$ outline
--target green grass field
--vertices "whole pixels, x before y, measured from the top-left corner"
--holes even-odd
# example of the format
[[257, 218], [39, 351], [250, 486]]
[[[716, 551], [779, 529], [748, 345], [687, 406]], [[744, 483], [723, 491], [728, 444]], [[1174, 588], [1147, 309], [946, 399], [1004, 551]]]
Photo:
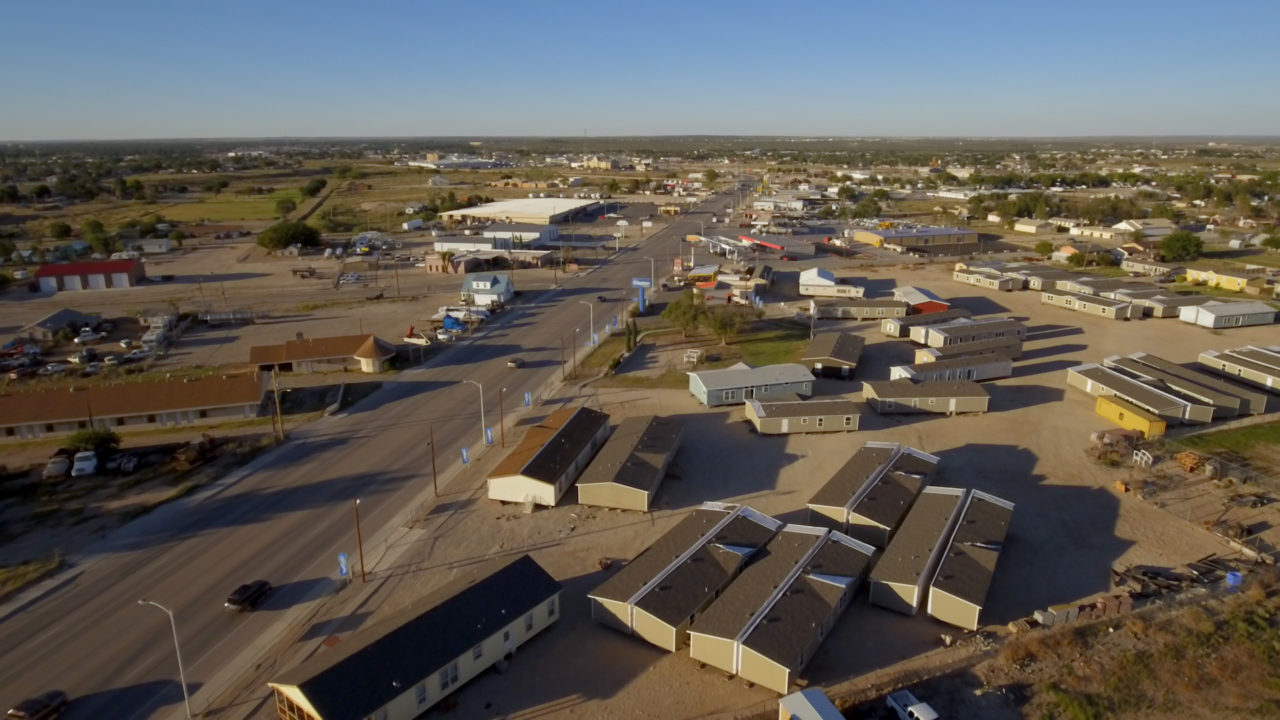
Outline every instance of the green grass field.
[[1247, 457], [1253, 449], [1261, 445], [1280, 445], [1280, 422], [1271, 422], [1240, 428], [1199, 434], [1182, 438], [1177, 442], [1191, 449], [1209, 452], [1220, 451], [1233, 452]]

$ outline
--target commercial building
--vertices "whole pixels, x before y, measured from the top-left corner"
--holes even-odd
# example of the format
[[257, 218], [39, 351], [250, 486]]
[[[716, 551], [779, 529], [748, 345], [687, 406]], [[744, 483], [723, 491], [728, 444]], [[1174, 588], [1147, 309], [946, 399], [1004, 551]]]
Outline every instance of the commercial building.
[[680, 445], [683, 433], [683, 422], [676, 418], [648, 415], [629, 417], [622, 421], [607, 442], [601, 447], [594, 460], [578, 480], [578, 502], [582, 504], [648, 512], [652, 508], [656, 494]]
[[966, 491], [959, 488], [930, 486], [922, 491], [870, 575], [870, 602], [874, 605], [908, 615], [914, 615], [922, 604], [926, 604], [928, 599], [928, 587], [945, 552], [963, 506]]
[[814, 376], [839, 378], [848, 380], [852, 379], [866, 341], [860, 336], [849, 332], [822, 332], [815, 335], [807, 347], [801, 359], [802, 365], [812, 368]]
[[950, 303], [942, 299], [927, 289], [911, 286], [901, 286], [894, 289], [893, 294], [894, 300], [906, 303], [910, 308], [909, 312], [916, 314], [934, 314], [947, 311], [950, 307]]
[[546, 243], [559, 236], [558, 227], [550, 224], [512, 223], [495, 223], [485, 228], [482, 232], [483, 237], [493, 239], [504, 240], [514, 246], [520, 246], [527, 243]]
[[55, 264], [46, 264], [39, 267], [33, 275], [41, 292], [51, 292], [129, 288], [139, 286], [146, 278], [144, 265], [138, 258], [89, 262], [75, 262]]
[[843, 319], [866, 320], [907, 316], [909, 308], [905, 303], [893, 300], [871, 299], [810, 299], [809, 310], [817, 319]]
[[1041, 291], [1041, 303], [1108, 319], [1119, 320], [1127, 320], [1143, 317], [1143, 309], [1128, 302], [1063, 290]]
[[460, 296], [461, 303], [483, 307], [492, 307], [504, 305], [512, 300], [515, 294], [514, 288], [509, 274], [486, 272], [468, 273], [464, 278]]
[[964, 245], [978, 242], [979, 236], [975, 230], [940, 227], [920, 227], [916, 228], [855, 229], [852, 240], [877, 247], [894, 246], [906, 249], [911, 249], [943, 245]]
[[434, 238], [432, 242], [433, 250], [437, 253], [449, 252], [454, 253], [471, 253], [505, 251], [513, 248], [511, 241], [505, 238], [494, 238], [471, 235], [453, 235]]
[[977, 490], [969, 490], [954, 530], [947, 543], [929, 588], [927, 613], [936, 619], [972, 631], [977, 630], [1012, 517], [1014, 504]]
[[1211, 301], [1198, 305], [1180, 307], [1178, 317], [1180, 321], [1215, 329], [1274, 324], [1278, 312], [1270, 305], [1257, 301]]
[[1198, 363], [1220, 374], [1241, 382], [1261, 387], [1272, 392], [1280, 393], [1280, 347], [1259, 348], [1251, 346], [1223, 351], [1207, 350], [1198, 356]]
[[1171, 423], [1207, 423], [1213, 421], [1214, 409], [1212, 405], [1190, 398], [1171, 389], [1161, 390], [1116, 371], [1092, 363], [1067, 369], [1067, 385], [1081, 389], [1094, 396], [1116, 396]]
[[799, 294], [804, 296], [848, 298], [863, 298], [865, 291], [863, 287], [855, 285], [852, 278], [836, 277], [828, 270], [821, 268], [809, 268], [801, 272], [799, 278]]
[[[979, 319], [962, 319], [943, 324], [926, 326], [912, 329], [912, 340], [934, 348], [938, 348], [975, 343], [990, 340], [1015, 339], [1020, 341], [1026, 338], [1026, 326], [1019, 321], [1007, 318], [983, 318]], [[917, 340], [917, 329], [923, 334], [923, 340]]]
[[556, 505], [568, 488], [577, 480], [609, 435], [608, 414], [586, 407], [558, 409], [528, 430], [518, 445], [491, 471], [487, 481], [489, 499], [506, 502], [536, 504], [550, 507]]
[[748, 566], [695, 621], [689, 630], [690, 656], [697, 660], [782, 694], [789, 692], [798, 675], [810, 661], [865, 578], [875, 549], [841, 534], [821, 528], [787, 525], [774, 535], [755, 562]]
[[1010, 291], [1023, 289], [1025, 281], [1019, 278], [1009, 277], [988, 271], [977, 269], [958, 269], [953, 271], [952, 277], [955, 281], [991, 290], [1002, 291]]
[[1016, 232], [1039, 235], [1046, 234], [1054, 234], [1057, 230], [1057, 225], [1046, 220], [1040, 220], [1032, 218], [1018, 219], [1014, 224], [1013, 229]]
[[511, 661], [519, 648], [559, 619], [561, 586], [528, 555], [512, 558], [493, 560], [443, 586], [378, 623], [356, 631], [332, 647], [324, 649], [267, 684], [273, 689], [278, 720], [335, 720], [361, 718], [408, 720], [417, 717], [493, 665]]
[[602, 624], [636, 636], [670, 652], [675, 652], [688, 643], [688, 629], [695, 619], [727, 586], [782, 526], [780, 522], [747, 507], [717, 503], [706, 503], [686, 516], [645, 550], [588, 594], [592, 618]]
[[745, 403], [745, 418], [761, 435], [780, 434], [837, 432], [858, 431], [860, 416], [859, 407], [856, 403], [845, 400], [814, 400], [767, 402], [751, 399]]
[[474, 207], [447, 211], [440, 215], [446, 222], [494, 222], [512, 224], [549, 225], [567, 220], [578, 213], [595, 207], [598, 203], [594, 200], [585, 200], [570, 198], [522, 198], [488, 203]]
[[1166, 236], [1177, 230], [1177, 225], [1170, 220], [1163, 218], [1144, 218], [1140, 219], [1130, 219], [1122, 221], [1112, 226], [1116, 230], [1122, 233], [1140, 233], [1144, 237], [1161, 237]]
[[932, 347], [917, 348], [915, 352], [913, 362], [917, 364], [937, 361], [946, 359], [982, 355], [1002, 355], [1016, 360], [1021, 357], [1022, 349], [1022, 341], [1015, 337], [1008, 337], [936, 348]]
[[357, 368], [364, 373], [376, 373], [382, 370], [385, 362], [396, 355], [395, 347], [373, 335], [358, 335], [306, 338], [299, 332], [297, 338], [278, 345], [251, 346], [249, 353], [249, 364], [258, 371], [267, 372], [274, 370], [281, 372], [317, 372], [348, 368]]
[[962, 308], [952, 308], [945, 311], [925, 314], [909, 315], [901, 317], [887, 318], [881, 321], [881, 332], [887, 336], [897, 338], [907, 337], [913, 327], [946, 323], [958, 319], [971, 317], [971, 312]]
[[1238, 397], [1240, 401], [1239, 410], [1240, 414], [1256, 415], [1266, 412], [1268, 397], [1265, 393], [1255, 391], [1242, 385], [1229, 382], [1209, 373], [1175, 364], [1163, 358], [1144, 352], [1130, 354], [1130, 358], [1161, 372], [1210, 390], [1226, 395]]
[[1006, 356], [994, 354], [943, 359], [932, 362], [890, 366], [890, 380], [908, 380], [917, 382], [959, 380], [981, 381], [1012, 376], [1012, 361]]
[[943, 413], [950, 415], [975, 412], [980, 413], [988, 411], [990, 397], [988, 391], [976, 382], [965, 380], [941, 380], [917, 382], [906, 380], [868, 381], [863, 383], [863, 398], [872, 409], [881, 414], [906, 413]]
[[64, 308], [55, 311], [34, 322], [23, 327], [19, 331], [19, 336], [33, 341], [44, 342], [53, 342], [59, 333], [67, 332], [77, 336], [83, 327], [94, 327], [103, 319], [99, 316], [84, 313], [68, 308]]
[[813, 393], [814, 376], [804, 365], [789, 363], [755, 367], [739, 362], [729, 368], [689, 372], [689, 390], [699, 402], [709, 407], [744, 403], [748, 399], [773, 400], [793, 399], [793, 396], [808, 396]]
[[849, 536], [877, 548], [885, 548], [904, 517], [937, 468], [940, 458], [896, 443], [866, 442], [807, 502], [810, 522], [840, 530]]

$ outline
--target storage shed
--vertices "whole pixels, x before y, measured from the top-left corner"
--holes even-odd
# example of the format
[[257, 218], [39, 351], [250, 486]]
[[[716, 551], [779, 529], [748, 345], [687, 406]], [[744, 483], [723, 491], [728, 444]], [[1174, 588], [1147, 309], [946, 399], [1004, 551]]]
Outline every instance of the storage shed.
[[679, 447], [683, 433], [683, 422], [676, 418], [647, 415], [625, 418], [596, 455], [595, 459], [577, 482], [578, 502], [582, 504], [648, 512], [652, 507], [656, 494]]
[[865, 340], [860, 336], [850, 332], [823, 332], [815, 335], [804, 352], [800, 363], [812, 369], [814, 375], [820, 377], [831, 377], [851, 380], [865, 345]]
[[950, 308], [950, 303], [942, 299], [927, 289], [913, 286], [901, 286], [894, 289], [893, 294], [894, 299], [909, 305], [911, 314], [926, 314], [944, 312]]
[[812, 400], [767, 402], [751, 399], [745, 403], [745, 418], [761, 435], [808, 433], [841, 432], [858, 430], [860, 416], [858, 404], [847, 400]]
[[138, 259], [121, 259], [115, 260], [46, 264], [39, 267], [33, 275], [41, 292], [49, 292], [112, 289], [136, 287], [146, 279], [144, 264]]
[[488, 478], [488, 497], [493, 500], [515, 503], [532, 503], [549, 507], [556, 505], [563, 494], [574, 483], [609, 435], [609, 415], [594, 409], [585, 407], [557, 409], [526, 432], [520, 443], [492, 470]]
[[948, 415], [975, 412], [981, 413], [988, 410], [990, 396], [987, 390], [976, 382], [963, 380], [913, 382], [908, 380], [893, 380], [889, 381], [869, 381], [863, 383], [863, 397], [870, 407], [879, 414], [904, 413], [944, 413]]
[[870, 575], [870, 602], [874, 605], [908, 615], [914, 615], [922, 604], [927, 603], [928, 595], [927, 588], [944, 553], [961, 511], [966, 490], [958, 488], [930, 486], [922, 491]]
[[1007, 536], [1014, 508], [1012, 503], [978, 490], [969, 490], [954, 531], [951, 535], [930, 585], [927, 607], [928, 614], [938, 620], [972, 631], [977, 630], [1001, 552]]
[[1098, 415], [1111, 421], [1122, 429], [1139, 431], [1148, 439], [1163, 436], [1167, 428], [1167, 423], [1158, 416], [1115, 396], [1098, 396], [1095, 405], [1095, 411]]

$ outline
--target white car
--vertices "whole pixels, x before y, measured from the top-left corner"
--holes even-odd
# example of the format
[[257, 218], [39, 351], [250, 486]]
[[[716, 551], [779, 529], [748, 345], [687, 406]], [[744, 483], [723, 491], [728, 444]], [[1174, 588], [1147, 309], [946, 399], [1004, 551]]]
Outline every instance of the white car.
[[77, 344], [86, 344], [99, 341], [106, 337], [105, 333], [91, 331], [87, 333], [82, 333], [73, 340]]
[[919, 701], [910, 691], [902, 690], [888, 694], [886, 701], [888, 707], [894, 710], [900, 720], [937, 720], [940, 716], [933, 708], [926, 703]]
[[98, 460], [95, 451], [82, 451], [75, 454], [72, 462], [71, 477], [78, 477], [94, 475], [97, 471], [98, 467]]

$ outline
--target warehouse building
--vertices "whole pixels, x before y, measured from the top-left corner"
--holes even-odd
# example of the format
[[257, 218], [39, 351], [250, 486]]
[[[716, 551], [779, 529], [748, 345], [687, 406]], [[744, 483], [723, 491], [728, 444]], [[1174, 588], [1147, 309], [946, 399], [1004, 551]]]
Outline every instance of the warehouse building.
[[396, 351], [393, 345], [373, 335], [358, 335], [305, 338], [299, 332], [297, 338], [281, 344], [250, 347], [249, 364], [257, 370], [263, 372], [320, 372], [337, 369], [356, 368], [365, 373], [376, 373], [382, 371], [386, 362], [396, 355]]
[[116, 430], [164, 428], [251, 419], [258, 416], [267, 377], [256, 373], [247, 373], [95, 385], [46, 390], [0, 392], [0, 431], [7, 438], [35, 439], [49, 435], [71, 434], [78, 430], [93, 427]]
[[380, 622], [357, 630], [331, 647], [323, 648], [304, 662], [267, 683], [273, 690], [278, 720], [332, 720], [352, 718], [377, 718], [381, 720], [409, 720], [416, 718], [492, 666], [511, 662], [517, 650], [560, 618], [560, 585], [528, 555], [491, 561], [451, 581]]
[[982, 413], [988, 410], [990, 398], [988, 391], [976, 382], [965, 380], [911, 382], [907, 380], [869, 381], [863, 383], [863, 398], [872, 409], [881, 414], [906, 413], [944, 413], [948, 415], [963, 413]]
[[495, 222], [511, 224], [515, 223], [544, 226], [565, 221], [580, 212], [594, 208], [598, 203], [593, 200], [583, 200], [571, 198], [521, 198], [483, 204], [478, 206], [447, 211], [439, 215], [447, 222], [457, 223]]
[[55, 264], [46, 264], [39, 267], [33, 275], [41, 292], [49, 292], [112, 289], [136, 287], [146, 280], [145, 266], [140, 259], [127, 259], [86, 262], [75, 262]]
[[19, 336], [37, 342], [53, 342], [58, 334], [64, 332], [79, 336], [81, 328], [88, 327], [96, 327], [102, 320], [101, 316], [83, 313], [69, 308], [63, 308], [53, 312], [34, 322], [23, 327], [19, 331]]
[[1207, 423], [1213, 420], [1214, 408], [1210, 405], [1189, 399], [1171, 390], [1160, 390], [1110, 369], [1093, 364], [1085, 364], [1067, 370], [1067, 385], [1081, 389], [1094, 396], [1116, 396], [1171, 423]]
[[917, 382], [959, 380], [980, 381], [1008, 377], [1012, 376], [1012, 361], [1006, 355], [990, 354], [945, 359], [932, 362], [893, 366], [890, 369], [890, 380], [907, 380]]
[[885, 318], [903, 317], [908, 314], [909, 307], [904, 303], [893, 300], [871, 299], [824, 300], [814, 299], [809, 302], [809, 312], [818, 319], [881, 320]]
[[648, 512], [652, 507], [656, 494], [679, 447], [683, 433], [683, 423], [679, 419], [649, 415], [625, 418], [599, 451], [592, 463], [577, 482], [578, 502], [582, 504]]
[[558, 237], [558, 226], [549, 224], [515, 223], [495, 223], [485, 228], [482, 232], [483, 237], [507, 242], [505, 247], [519, 247], [525, 244], [545, 244]]
[[893, 299], [905, 303], [909, 306], [909, 314], [928, 314], [946, 312], [950, 307], [950, 303], [942, 299], [935, 294], [925, 289], [913, 286], [903, 286], [893, 289]]
[[1131, 354], [1130, 358], [1164, 373], [1215, 391], [1240, 398], [1240, 414], [1256, 415], [1266, 412], [1268, 397], [1265, 393], [1255, 391], [1242, 385], [1231, 383], [1207, 372], [1184, 367], [1149, 353], [1140, 352]]
[[916, 340], [916, 330], [923, 330], [924, 340], [920, 343], [930, 347], [939, 348], [998, 339], [1015, 338], [1020, 341], [1025, 339], [1026, 327], [1019, 321], [1008, 318], [982, 318], [957, 320], [949, 323], [912, 329], [912, 339]]
[[908, 337], [912, 327], [916, 327], [944, 323], [971, 316], [971, 312], [962, 308], [952, 308], [945, 311], [925, 314], [909, 315], [903, 317], [887, 318], [881, 321], [881, 332], [887, 336], [895, 338]]
[[966, 491], [959, 488], [930, 486], [922, 491], [870, 575], [870, 602], [874, 605], [908, 615], [914, 615], [920, 607], [928, 602], [928, 587], [942, 558], [961, 511]]
[[1213, 371], [1238, 381], [1261, 387], [1270, 391], [1280, 393], [1280, 348], [1276, 347], [1260, 348], [1249, 346], [1225, 351], [1206, 350], [1199, 355], [1197, 362]]
[[801, 364], [812, 369], [814, 375], [820, 377], [830, 377], [851, 380], [865, 345], [865, 340], [860, 336], [850, 332], [824, 332], [817, 334], [812, 338], [801, 359]]
[[838, 277], [826, 269], [816, 267], [803, 270], [799, 275], [799, 294], [804, 296], [821, 297], [852, 298], [864, 298], [865, 289], [853, 283], [853, 278]]
[[972, 631], [977, 631], [1003, 545], [1008, 534], [1014, 508], [1013, 504], [989, 494], [969, 489], [954, 530], [948, 541], [929, 588], [927, 613], [936, 619]]
[[1210, 301], [1202, 304], [1180, 308], [1178, 316], [1181, 321], [1213, 329], [1220, 329], [1247, 326], [1274, 324], [1277, 312], [1271, 305], [1257, 301], [1228, 302]]
[[782, 523], [745, 506], [705, 503], [684, 518], [643, 552], [588, 594], [593, 619], [602, 624], [636, 636], [670, 652], [675, 652], [688, 643], [688, 628], [696, 617], [716, 598], [781, 527]]
[[922, 347], [915, 350], [913, 362], [917, 364], [932, 362], [953, 358], [983, 355], [1002, 355], [1016, 360], [1022, 356], [1022, 341], [1015, 337], [1009, 337], [942, 347]]
[[751, 399], [745, 403], [745, 417], [761, 435], [807, 433], [842, 432], [858, 430], [860, 417], [859, 407], [856, 403], [845, 400], [815, 400], [768, 402]]
[[1180, 376], [1167, 373], [1129, 357], [1111, 356], [1103, 359], [1103, 366], [1162, 390], [1169, 391], [1213, 407], [1213, 418], [1217, 420], [1235, 417], [1240, 414], [1243, 401], [1237, 394], [1220, 391], [1186, 379]]
[[749, 399], [774, 400], [793, 399], [793, 396], [812, 396], [814, 377], [804, 365], [789, 363], [755, 367], [739, 362], [729, 368], [689, 372], [689, 391], [704, 405], [712, 407], [742, 403]]
[[1003, 275], [980, 269], [958, 269], [953, 271], [952, 279], [958, 282], [997, 291], [1006, 291], [1021, 290], [1025, 285], [1025, 280], [1018, 278]]
[[836, 532], [814, 527], [787, 525], [779, 531], [759, 554], [759, 559], [750, 564], [695, 621], [689, 630], [690, 656], [696, 660], [782, 694], [789, 692], [801, 672], [814, 655], [865, 578], [875, 549]]
[[609, 435], [609, 416], [601, 411], [585, 407], [558, 409], [528, 430], [520, 442], [491, 472], [487, 480], [489, 498], [503, 502], [536, 504], [550, 507], [556, 505], [565, 492], [578, 478]]
[[1012, 229], [1016, 232], [1038, 235], [1048, 234], [1052, 234], [1056, 232], [1058, 226], [1053, 223], [1046, 220], [1041, 220], [1033, 218], [1025, 218], [1016, 220]]
[[840, 530], [852, 538], [881, 549], [885, 548], [904, 517], [937, 468], [940, 458], [896, 443], [866, 442], [814, 495], [807, 504], [810, 522]]
[[877, 247], [894, 246], [909, 250], [937, 246], [976, 244], [979, 240], [979, 235], [975, 230], [941, 227], [916, 227], [918, 228], [855, 229], [852, 240]]
[[1107, 319], [1124, 320], [1144, 317], [1142, 308], [1125, 301], [1117, 300], [1060, 289], [1041, 292], [1041, 303], [1056, 306]]

